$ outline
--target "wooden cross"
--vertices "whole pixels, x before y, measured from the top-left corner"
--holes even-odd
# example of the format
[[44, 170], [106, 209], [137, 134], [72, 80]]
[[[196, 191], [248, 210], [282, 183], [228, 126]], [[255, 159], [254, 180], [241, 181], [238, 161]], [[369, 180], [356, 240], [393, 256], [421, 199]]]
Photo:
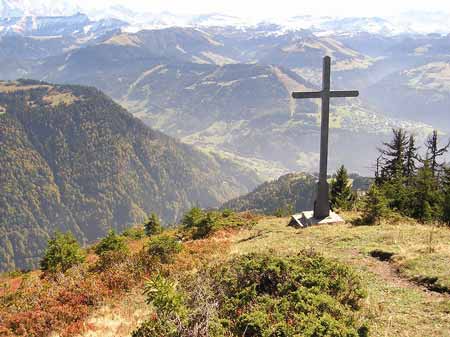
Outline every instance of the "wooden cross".
[[329, 188], [327, 180], [328, 139], [329, 133], [329, 112], [330, 98], [355, 97], [359, 96], [359, 91], [331, 91], [330, 88], [331, 66], [331, 58], [327, 55], [323, 60], [323, 79], [322, 90], [318, 92], [293, 92], [292, 97], [296, 99], [322, 98], [321, 111], [321, 129], [320, 152], [320, 170], [317, 197], [314, 206], [314, 218], [319, 219], [328, 217], [330, 213], [329, 196]]

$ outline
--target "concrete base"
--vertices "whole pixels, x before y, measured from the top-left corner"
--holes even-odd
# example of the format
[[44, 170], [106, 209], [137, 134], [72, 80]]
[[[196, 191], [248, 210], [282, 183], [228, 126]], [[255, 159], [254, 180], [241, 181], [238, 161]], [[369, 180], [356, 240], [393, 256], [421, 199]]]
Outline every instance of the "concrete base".
[[304, 211], [304, 212], [292, 215], [289, 225], [298, 228], [304, 228], [315, 225], [330, 224], [336, 224], [345, 222], [339, 215], [331, 211], [329, 216], [325, 218], [319, 219], [314, 218], [314, 211]]

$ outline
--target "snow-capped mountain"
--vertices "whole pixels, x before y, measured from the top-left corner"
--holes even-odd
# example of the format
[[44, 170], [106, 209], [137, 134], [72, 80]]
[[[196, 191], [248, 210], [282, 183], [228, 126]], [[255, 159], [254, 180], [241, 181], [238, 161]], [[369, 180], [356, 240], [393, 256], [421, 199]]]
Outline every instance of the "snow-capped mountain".
[[28, 16], [9, 18], [0, 18], [0, 36], [9, 35], [16, 35], [40, 37], [65, 36], [82, 37], [95, 37], [110, 31], [118, 30], [127, 26], [127, 23], [116, 19], [104, 19], [97, 21], [91, 21], [87, 15], [78, 13], [72, 16], [46, 16], [40, 17], [32, 16]]
[[405, 31], [426, 34], [430, 33], [449, 34], [450, 32], [450, 14], [445, 12], [427, 12], [409, 11], [394, 17], [389, 18], [391, 22], [400, 27]]
[[10, 17], [33, 16], [70, 16], [82, 11], [82, 7], [75, 3], [75, 1], [65, 0], [0, 0], [0, 17]]
[[450, 30], [450, 14], [442, 12], [408, 12], [396, 16], [384, 17], [348, 17], [326, 16], [300, 15], [284, 18], [262, 18], [258, 20], [232, 16], [221, 13], [214, 13], [183, 15], [172, 13], [167, 11], [161, 12], [152, 12], [137, 10], [126, 4], [111, 0], [108, 5], [104, 6], [79, 0], [0, 0], [0, 18], [46, 17], [55, 16], [67, 16], [72, 17], [78, 13], [84, 13], [93, 21], [108, 19], [114, 19], [129, 23], [125, 31], [134, 32], [145, 29], [158, 29], [172, 27], [225, 27], [229, 26], [241, 28], [252, 28], [260, 26], [262, 22], [266, 25], [275, 24], [279, 26], [279, 30], [283, 32], [303, 29], [307, 29], [321, 35], [352, 34], [363, 32], [388, 36], [398, 35], [403, 33], [424, 34], [433, 33], [448, 34]]
[[254, 28], [262, 24], [270, 26], [271, 24], [279, 26], [279, 30], [283, 32], [295, 30], [307, 29], [322, 35], [344, 34], [365, 32], [373, 34], [379, 34], [387, 36], [392, 36], [406, 33], [411, 34], [426, 34], [433, 33], [446, 34], [450, 33], [450, 14], [444, 13], [406, 13], [401, 15], [389, 17], [340, 17], [304, 15], [285, 18], [269, 18], [258, 20], [215, 13], [196, 15], [179, 15], [168, 12], [154, 13], [136, 12], [122, 6], [112, 6], [105, 10], [87, 12], [90, 17], [97, 19], [110, 17], [125, 21], [130, 24], [127, 30], [134, 31], [145, 29], [156, 29], [172, 27], [227, 27]]
[[182, 15], [176, 14], [166, 11], [159, 13], [136, 11], [121, 5], [114, 5], [105, 9], [99, 10], [87, 10], [89, 17], [95, 20], [109, 18], [114, 18], [130, 23], [126, 30], [128, 32], [135, 32], [146, 29], [158, 29], [174, 27], [224, 27], [228, 26], [239, 27], [243, 27], [258, 23], [256, 22], [251, 22], [238, 17], [226, 15], [218, 13], [214, 13], [195, 15]]
[[400, 26], [393, 23], [387, 19], [378, 17], [345, 17], [343, 18], [333, 18], [323, 22], [317, 29], [323, 32], [328, 32], [341, 34], [350, 32], [355, 33], [362, 32], [366, 32], [374, 34], [391, 35], [399, 34], [406, 31]]

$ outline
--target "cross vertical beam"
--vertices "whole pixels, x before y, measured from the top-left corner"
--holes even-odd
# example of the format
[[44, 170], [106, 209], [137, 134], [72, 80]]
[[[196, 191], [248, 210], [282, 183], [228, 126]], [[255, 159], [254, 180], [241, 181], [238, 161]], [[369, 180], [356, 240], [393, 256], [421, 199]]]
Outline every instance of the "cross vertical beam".
[[327, 55], [323, 60], [323, 69], [322, 92], [321, 117], [321, 126], [320, 149], [320, 166], [318, 188], [317, 198], [314, 204], [314, 217], [318, 219], [324, 218], [329, 216], [330, 209], [329, 200], [329, 186], [327, 180], [328, 151], [329, 135], [329, 115], [330, 93], [331, 71], [331, 59]]
[[330, 91], [331, 73], [331, 58], [327, 55], [323, 60], [323, 68], [322, 91], [318, 92], [293, 92], [292, 97], [297, 99], [314, 98], [321, 98], [322, 102], [321, 107], [321, 127], [320, 150], [320, 166], [318, 187], [317, 196], [314, 205], [314, 218], [321, 219], [328, 217], [330, 215], [329, 194], [329, 188], [327, 180], [328, 151], [329, 129], [329, 113], [330, 97], [357, 97], [360, 93], [357, 91]]

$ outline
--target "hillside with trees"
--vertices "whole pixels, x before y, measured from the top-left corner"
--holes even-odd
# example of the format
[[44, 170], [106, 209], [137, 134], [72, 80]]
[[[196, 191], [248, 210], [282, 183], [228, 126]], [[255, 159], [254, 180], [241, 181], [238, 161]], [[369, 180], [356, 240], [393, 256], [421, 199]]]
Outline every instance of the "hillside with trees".
[[237, 211], [250, 211], [265, 214], [274, 214], [278, 212], [287, 213], [299, 210], [304, 210], [312, 208], [315, 192], [316, 194], [316, 178], [310, 174], [298, 173], [291, 173], [283, 176], [273, 181], [263, 183], [253, 191], [245, 195], [229, 201], [223, 204], [221, 208], [230, 209]]
[[[250, 193], [234, 199], [227, 202], [222, 205], [223, 209], [231, 209], [235, 211], [251, 211], [259, 214], [285, 216], [301, 211], [312, 209], [317, 187], [317, 178], [311, 174], [301, 173], [290, 173], [275, 180], [263, 183]], [[367, 191], [373, 179], [355, 174], [348, 174], [343, 165], [329, 180], [331, 201], [333, 208], [351, 209], [356, 197], [355, 194], [358, 191]]]
[[151, 211], [157, 212], [166, 223], [179, 219], [185, 210], [195, 205], [213, 207], [254, 187], [259, 182], [254, 175], [220, 158], [205, 154], [149, 128], [97, 89], [78, 86], [61, 86], [40, 82], [20, 80], [22, 81], [0, 83], [0, 182], [2, 192], [0, 196], [0, 270], [34, 267], [42, 253], [49, 235], [56, 230], [71, 231], [82, 242], [87, 242], [105, 234], [111, 228], [122, 230], [135, 223], [143, 221]]

